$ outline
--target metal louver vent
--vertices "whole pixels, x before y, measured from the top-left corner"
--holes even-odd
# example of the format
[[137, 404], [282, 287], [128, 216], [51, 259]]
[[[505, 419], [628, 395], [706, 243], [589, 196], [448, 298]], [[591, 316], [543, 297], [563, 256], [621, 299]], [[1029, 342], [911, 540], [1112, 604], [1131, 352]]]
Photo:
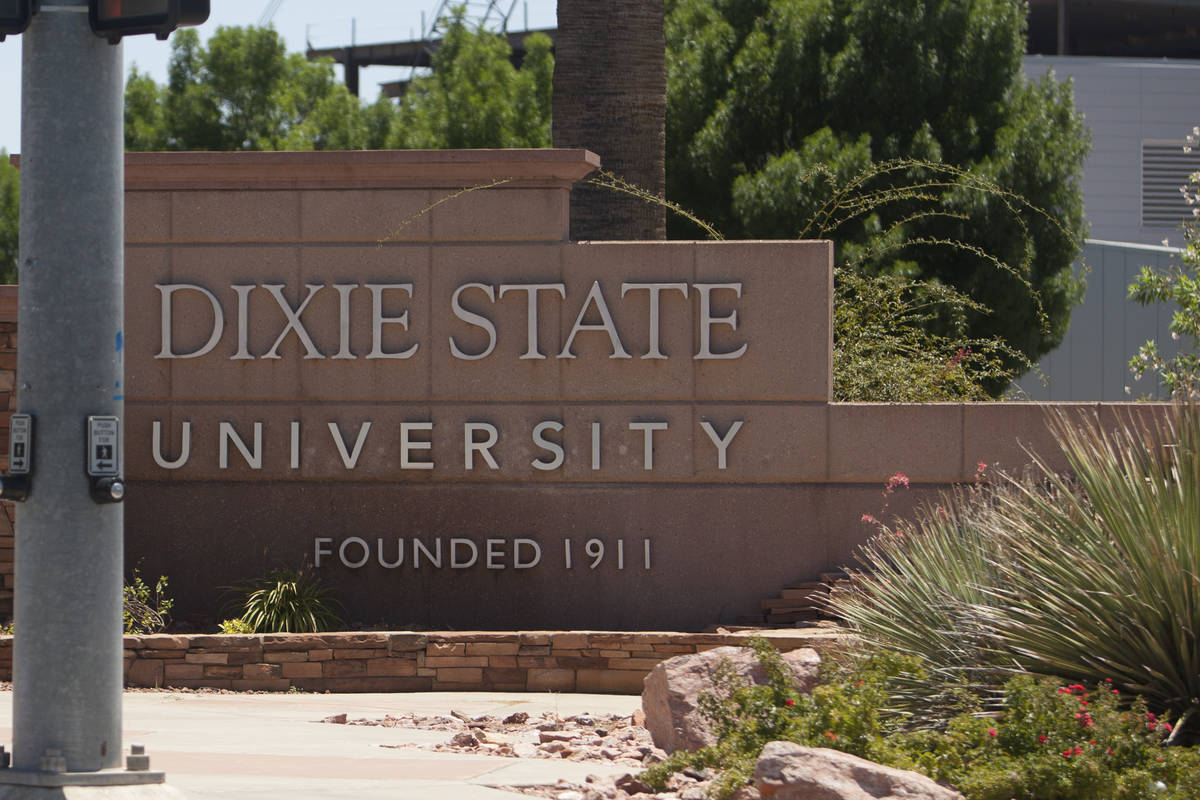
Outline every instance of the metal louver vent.
[[1192, 216], [1192, 207], [1188, 206], [1179, 189], [1188, 183], [1190, 175], [1200, 170], [1200, 152], [1194, 149], [1186, 154], [1183, 149], [1185, 140], [1142, 140], [1142, 226], [1177, 228], [1183, 220]]

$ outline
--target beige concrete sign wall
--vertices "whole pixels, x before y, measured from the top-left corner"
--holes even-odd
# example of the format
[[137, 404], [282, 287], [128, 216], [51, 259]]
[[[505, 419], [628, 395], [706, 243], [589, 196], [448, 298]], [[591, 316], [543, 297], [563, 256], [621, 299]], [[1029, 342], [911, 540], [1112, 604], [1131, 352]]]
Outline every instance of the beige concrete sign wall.
[[[734, 242], [572, 243], [567, 240], [569, 187], [598, 164], [585, 151], [463, 151], [459, 152], [132, 154], [127, 161], [127, 554], [146, 574], [169, 574], [181, 614], [218, 614], [219, 589], [280, 564], [311, 563], [361, 623], [464, 628], [696, 628], [757, 610], [760, 601], [785, 584], [845, 563], [871, 530], [861, 516], [881, 511], [880, 486], [896, 471], [930, 488], [973, 477], [977, 461], [1020, 460], [1019, 442], [1046, 443], [1041, 406], [887, 406], [831, 404], [832, 247], [830, 242]], [[912, 495], [892, 497], [888, 512], [904, 511]]]

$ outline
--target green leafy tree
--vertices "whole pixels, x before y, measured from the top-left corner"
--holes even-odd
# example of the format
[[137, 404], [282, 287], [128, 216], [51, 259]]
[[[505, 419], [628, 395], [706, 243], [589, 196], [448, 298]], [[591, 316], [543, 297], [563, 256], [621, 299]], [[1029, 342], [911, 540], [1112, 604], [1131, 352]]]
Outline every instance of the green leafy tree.
[[15, 283], [17, 272], [19, 218], [19, 179], [18, 170], [10, 164], [7, 152], [0, 148], [0, 283]]
[[[1185, 246], [1180, 257], [1181, 263], [1162, 271], [1143, 265], [1138, 277], [1129, 288], [1129, 298], [1140, 304], [1174, 303], [1175, 307], [1169, 327], [1172, 338], [1190, 340], [1191, 349], [1174, 356], [1163, 356], [1155, 340], [1148, 340], [1130, 362], [1130, 368], [1138, 380], [1148, 372], [1157, 373], [1162, 383], [1173, 395], [1196, 398], [1200, 395], [1200, 229], [1196, 221], [1200, 214], [1200, 173], [1194, 173], [1181, 191], [1188, 204], [1193, 207], [1193, 219], [1184, 226]], [[1189, 133], [1185, 153], [1200, 144], [1200, 126]]]
[[[1073, 106], [1071, 87], [1048, 77], [1031, 83], [1021, 76], [1026, 6], [1015, 0], [667, 0], [668, 94], [667, 155], [668, 197], [711, 221], [730, 237], [787, 238], [814, 234], [813, 222], [838, 244], [837, 262], [868, 274], [897, 274], [952, 286], [979, 304], [966, 321], [970, 338], [989, 339], [998, 334], [1012, 348], [1032, 360], [1060, 342], [1079, 291], [1069, 272], [1085, 230], [1079, 181], [1089, 136]], [[862, 206], [821, 221], [820, 212], [848, 184], [855, 184]], [[876, 170], [871, 180], [855, 180], [873, 164], [906, 164], [905, 168]], [[674, 225], [672, 235], [693, 235], [686, 225]]]
[[282, 150], [361, 149], [384, 144], [395, 117], [393, 104], [387, 100], [365, 109], [336, 78], [331, 61], [308, 62], [301, 54], [287, 53], [283, 40], [273, 28], [221, 27], [204, 47], [195, 30], [185, 29], [174, 33], [166, 87], [159, 87], [150, 77], [133, 69], [126, 86], [126, 148], [132, 150]]
[[432, 74], [414, 79], [400, 103], [399, 118], [389, 143], [400, 148], [440, 148], [549, 147], [552, 82], [554, 63], [551, 40], [543, 34], [530, 34], [524, 41], [526, 54], [520, 70], [512, 65], [512, 51], [505, 37], [482, 30], [469, 30], [460, 7], [451, 17], [440, 47], [432, 56]]

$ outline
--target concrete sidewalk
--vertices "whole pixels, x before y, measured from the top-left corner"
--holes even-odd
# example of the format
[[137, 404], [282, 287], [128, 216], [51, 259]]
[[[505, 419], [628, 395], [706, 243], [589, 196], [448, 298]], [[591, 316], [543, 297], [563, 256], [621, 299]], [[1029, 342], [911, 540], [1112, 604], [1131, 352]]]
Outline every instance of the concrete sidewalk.
[[[554, 784], [559, 778], [581, 783], [587, 774], [621, 774], [632, 770], [595, 762], [579, 763], [554, 759], [510, 758], [394, 748], [395, 744], [448, 742], [452, 732], [319, 723], [326, 717], [344, 713], [352, 720], [404, 714], [443, 715], [455, 710], [469, 715], [554, 712], [564, 717], [586, 712], [628, 714], [641, 705], [638, 696], [526, 693], [300, 694], [201, 694], [158, 692], [136, 692], [124, 694], [124, 746], [143, 744], [151, 758], [151, 769], [165, 771], [168, 783], [191, 799], [252, 798], [259, 800], [302, 800], [307, 797], [357, 800], [513, 800], [520, 795], [491, 788], [498, 786]], [[0, 720], [11, 720], [12, 693], [0, 693]], [[11, 743], [11, 728], [0, 728], [0, 742]]]

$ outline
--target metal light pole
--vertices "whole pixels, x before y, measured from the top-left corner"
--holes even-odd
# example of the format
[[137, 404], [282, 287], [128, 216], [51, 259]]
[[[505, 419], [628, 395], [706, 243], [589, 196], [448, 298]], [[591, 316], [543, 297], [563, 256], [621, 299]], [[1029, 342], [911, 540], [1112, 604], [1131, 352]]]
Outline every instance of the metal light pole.
[[[111, 456], [110, 469], [120, 464], [121, 438], [111, 421], [123, 419], [123, 49], [91, 33], [86, 0], [44, 0], [23, 37], [19, 295], [18, 411], [32, 417], [30, 491], [17, 508], [15, 569], [14, 746], [12, 769], [0, 769], [0, 797], [29, 796], [29, 786], [162, 783], [162, 773], [121, 771], [123, 524], [122, 504], [95, 500], [96, 479], [87, 474], [101, 456]], [[105, 417], [107, 452], [87, 445], [89, 417]]]

